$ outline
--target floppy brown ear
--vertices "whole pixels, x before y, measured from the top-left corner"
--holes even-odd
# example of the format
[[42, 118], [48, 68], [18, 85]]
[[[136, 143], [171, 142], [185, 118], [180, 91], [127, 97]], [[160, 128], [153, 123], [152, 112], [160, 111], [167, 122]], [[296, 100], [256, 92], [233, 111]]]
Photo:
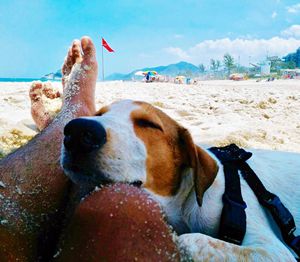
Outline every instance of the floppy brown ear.
[[197, 200], [198, 205], [201, 206], [202, 204], [203, 196], [206, 190], [210, 187], [214, 180], [216, 176], [218, 171], [218, 167], [216, 162], [209, 154], [199, 147], [195, 145], [191, 136], [188, 130], [183, 128], [180, 133], [181, 138], [184, 145], [184, 149], [187, 156], [187, 165], [193, 169], [193, 173], [194, 183]]

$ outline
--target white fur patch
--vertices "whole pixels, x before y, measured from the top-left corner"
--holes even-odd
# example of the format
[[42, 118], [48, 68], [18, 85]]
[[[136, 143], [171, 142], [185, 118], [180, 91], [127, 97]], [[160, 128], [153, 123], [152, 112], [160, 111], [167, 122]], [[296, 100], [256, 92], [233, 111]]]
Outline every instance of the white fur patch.
[[107, 178], [117, 182], [133, 182], [137, 180], [144, 182], [146, 181], [146, 161], [147, 155], [145, 145], [135, 134], [133, 124], [130, 118], [130, 115], [133, 110], [138, 109], [138, 106], [134, 104], [131, 100], [122, 100], [122, 101], [112, 104], [109, 111], [102, 116], [89, 117], [86, 119], [92, 119], [100, 123], [105, 129], [109, 136], [108, 140], [101, 150], [99, 152], [95, 161], [97, 161], [97, 168], [100, 168]]

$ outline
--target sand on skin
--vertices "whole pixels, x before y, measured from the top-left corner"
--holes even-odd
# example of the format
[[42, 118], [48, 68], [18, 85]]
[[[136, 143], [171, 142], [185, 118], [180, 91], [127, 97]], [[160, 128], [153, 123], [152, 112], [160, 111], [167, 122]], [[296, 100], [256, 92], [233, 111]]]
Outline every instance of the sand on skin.
[[[146, 83], [117, 81], [113, 82], [97, 83], [96, 94], [96, 102], [97, 108], [117, 100], [124, 99], [143, 100], [151, 103], [161, 109], [190, 130], [197, 143], [216, 145], [223, 145], [233, 142], [243, 147], [296, 152], [300, 152], [300, 80], [279, 80], [272, 82], [257, 82], [250, 80], [237, 82], [229, 81], [202, 81], [195, 85], [182, 85], [167, 83]], [[30, 112], [30, 102], [28, 94], [30, 83], [0, 83], [0, 153], [5, 154], [23, 144], [37, 133]], [[59, 102], [52, 103], [52, 110], [58, 109]], [[58, 82], [52, 83], [56, 88], [60, 89], [62, 85]]]

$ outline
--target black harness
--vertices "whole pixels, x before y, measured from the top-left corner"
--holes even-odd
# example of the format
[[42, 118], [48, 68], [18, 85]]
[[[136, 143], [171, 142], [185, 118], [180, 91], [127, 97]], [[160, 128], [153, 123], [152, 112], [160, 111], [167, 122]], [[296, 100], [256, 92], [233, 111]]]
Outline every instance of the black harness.
[[223, 207], [221, 217], [219, 233], [219, 238], [222, 240], [239, 245], [241, 245], [246, 232], [246, 215], [245, 210], [247, 206], [242, 197], [240, 184], [239, 171], [255, 194], [260, 204], [269, 210], [274, 220], [280, 229], [283, 240], [298, 256], [300, 259], [300, 236], [295, 236], [294, 233], [296, 229], [294, 218], [287, 208], [282, 203], [278, 196], [268, 191], [255, 173], [246, 162], [253, 154], [233, 144], [223, 147], [213, 147], [209, 149], [220, 161], [223, 165], [225, 178], [225, 191], [223, 195]]

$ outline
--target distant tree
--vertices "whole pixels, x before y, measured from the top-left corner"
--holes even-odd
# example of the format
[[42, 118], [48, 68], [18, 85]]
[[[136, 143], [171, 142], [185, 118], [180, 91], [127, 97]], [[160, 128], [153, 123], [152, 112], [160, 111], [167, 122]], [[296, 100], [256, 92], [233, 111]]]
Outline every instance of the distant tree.
[[299, 47], [296, 52], [296, 58], [294, 62], [295, 62], [296, 67], [300, 67], [300, 47]]
[[216, 70], [218, 71], [221, 66], [221, 61], [220, 60], [216, 60]]
[[204, 73], [205, 72], [205, 68], [204, 64], [199, 64], [198, 68], [199, 68], [200, 73]]
[[223, 60], [224, 66], [228, 73], [228, 75], [230, 75], [232, 70], [235, 66], [234, 59], [229, 53], [227, 53], [223, 56]]
[[218, 71], [219, 67], [220, 69], [221, 64], [222, 63], [218, 60], [211, 59], [210, 62], [210, 69], [214, 71], [214, 72]]
[[292, 60], [288, 60], [284, 59], [284, 62], [282, 59], [278, 58], [276, 59], [272, 59], [271, 62], [271, 72], [275, 72], [279, 73], [281, 69], [295, 69], [296, 67], [296, 62]]
[[284, 61], [287, 62], [294, 62], [296, 67], [300, 67], [300, 46], [296, 51], [295, 53], [291, 53], [284, 57], [283, 58]]
[[278, 57], [275, 57], [271, 59], [269, 57], [269, 59], [271, 62], [271, 66], [270, 68], [271, 72], [275, 72], [281, 69], [283, 65], [284, 62]]
[[249, 72], [250, 70], [250, 68], [245, 66], [240, 66], [239, 69], [239, 73], [244, 73], [245, 74]]
[[210, 69], [214, 71], [216, 71], [216, 61], [213, 59], [211, 59], [210, 62]]
[[290, 62], [286, 62], [286, 67], [289, 69], [295, 69], [296, 67], [296, 62], [294, 61], [288, 61]]

